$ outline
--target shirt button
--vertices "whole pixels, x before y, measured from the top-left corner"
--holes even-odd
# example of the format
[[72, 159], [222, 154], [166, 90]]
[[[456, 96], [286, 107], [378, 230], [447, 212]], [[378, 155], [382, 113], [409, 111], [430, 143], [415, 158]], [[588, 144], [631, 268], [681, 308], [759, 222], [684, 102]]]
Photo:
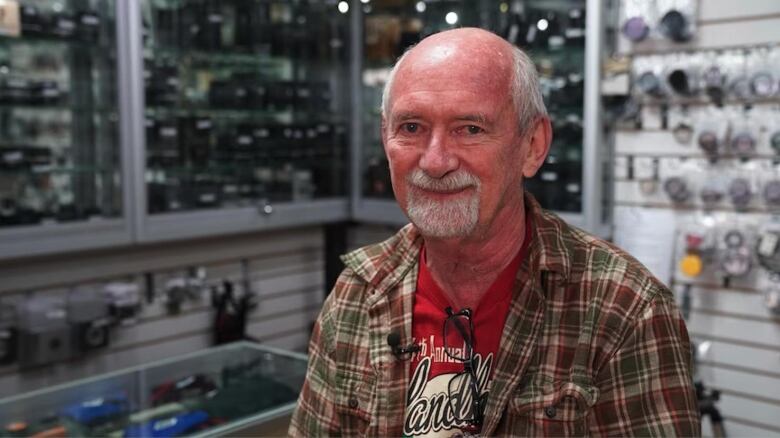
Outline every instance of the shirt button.
[[348, 404], [350, 408], [354, 409], [358, 407], [358, 400], [355, 398], [353, 397], [348, 400]]
[[556, 408], [553, 406], [549, 406], [544, 409], [544, 411], [546, 416], [551, 419], [556, 417], [557, 413]]

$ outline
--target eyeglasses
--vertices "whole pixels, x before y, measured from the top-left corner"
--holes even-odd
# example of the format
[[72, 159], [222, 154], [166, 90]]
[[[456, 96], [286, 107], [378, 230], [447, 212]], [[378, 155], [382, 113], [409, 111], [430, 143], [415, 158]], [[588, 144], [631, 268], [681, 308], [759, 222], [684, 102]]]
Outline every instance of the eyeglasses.
[[464, 366], [464, 370], [458, 373], [450, 379], [448, 386], [448, 397], [452, 413], [456, 420], [467, 423], [475, 429], [482, 425], [486, 398], [482, 397], [476, 372], [474, 360], [474, 331], [470, 308], [465, 308], [455, 314], [450, 306], [445, 309], [447, 316], [443, 326], [445, 352], [450, 358], [462, 362]]

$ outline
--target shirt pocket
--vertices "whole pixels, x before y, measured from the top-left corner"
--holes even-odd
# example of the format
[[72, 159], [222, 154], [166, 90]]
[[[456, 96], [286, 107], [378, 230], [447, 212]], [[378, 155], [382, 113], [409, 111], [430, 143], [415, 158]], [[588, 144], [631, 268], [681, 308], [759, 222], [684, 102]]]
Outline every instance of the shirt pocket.
[[356, 371], [340, 370], [337, 374], [337, 390], [335, 407], [341, 426], [340, 435], [347, 436], [365, 436], [369, 434], [369, 426], [376, 423], [375, 413], [376, 397], [376, 377], [372, 370]]
[[509, 415], [507, 429], [508, 435], [543, 436], [550, 436], [563, 437], [588, 435], [588, 417], [591, 408], [596, 402], [598, 398], [598, 388], [591, 385], [566, 381], [552, 381], [542, 378], [535, 378], [517, 390], [510, 401], [508, 411]]

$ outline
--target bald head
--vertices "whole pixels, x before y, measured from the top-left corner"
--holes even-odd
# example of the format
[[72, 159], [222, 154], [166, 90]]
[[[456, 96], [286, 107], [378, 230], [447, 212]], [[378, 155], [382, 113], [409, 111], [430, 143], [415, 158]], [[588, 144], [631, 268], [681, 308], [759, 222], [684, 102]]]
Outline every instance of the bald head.
[[521, 51], [493, 33], [477, 28], [461, 28], [437, 33], [426, 38], [403, 55], [398, 61], [390, 73], [382, 96], [382, 113], [385, 118], [390, 112], [396, 86], [405, 81], [422, 81], [433, 72], [446, 72], [446, 76], [468, 81], [486, 92], [493, 92], [510, 96], [517, 112], [519, 129], [524, 132], [536, 117], [547, 115], [539, 89], [536, 69], [528, 57]]

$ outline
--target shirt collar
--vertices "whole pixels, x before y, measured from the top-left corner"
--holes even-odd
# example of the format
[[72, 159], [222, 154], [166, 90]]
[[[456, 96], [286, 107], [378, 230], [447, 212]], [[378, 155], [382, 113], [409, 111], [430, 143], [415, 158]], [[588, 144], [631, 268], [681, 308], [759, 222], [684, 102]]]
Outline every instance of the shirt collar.
[[[341, 257], [342, 261], [358, 276], [375, 287], [375, 293], [381, 294], [396, 284], [418, 262], [420, 250], [422, 246], [422, 237], [417, 229], [412, 224], [408, 224], [390, 238], [380, 243], [367, 246], [353, 251]], [[573, 238], [571, 228], [557, 216], [544, 210], [530, 193], [525, 192], [525, 212], [531, 216], [532, 228], [532, 236], [528, 256], [529, 266], [538, 266], [537, 271], [552, 271], [558, 273], [564, 278], [569, 277]]]

